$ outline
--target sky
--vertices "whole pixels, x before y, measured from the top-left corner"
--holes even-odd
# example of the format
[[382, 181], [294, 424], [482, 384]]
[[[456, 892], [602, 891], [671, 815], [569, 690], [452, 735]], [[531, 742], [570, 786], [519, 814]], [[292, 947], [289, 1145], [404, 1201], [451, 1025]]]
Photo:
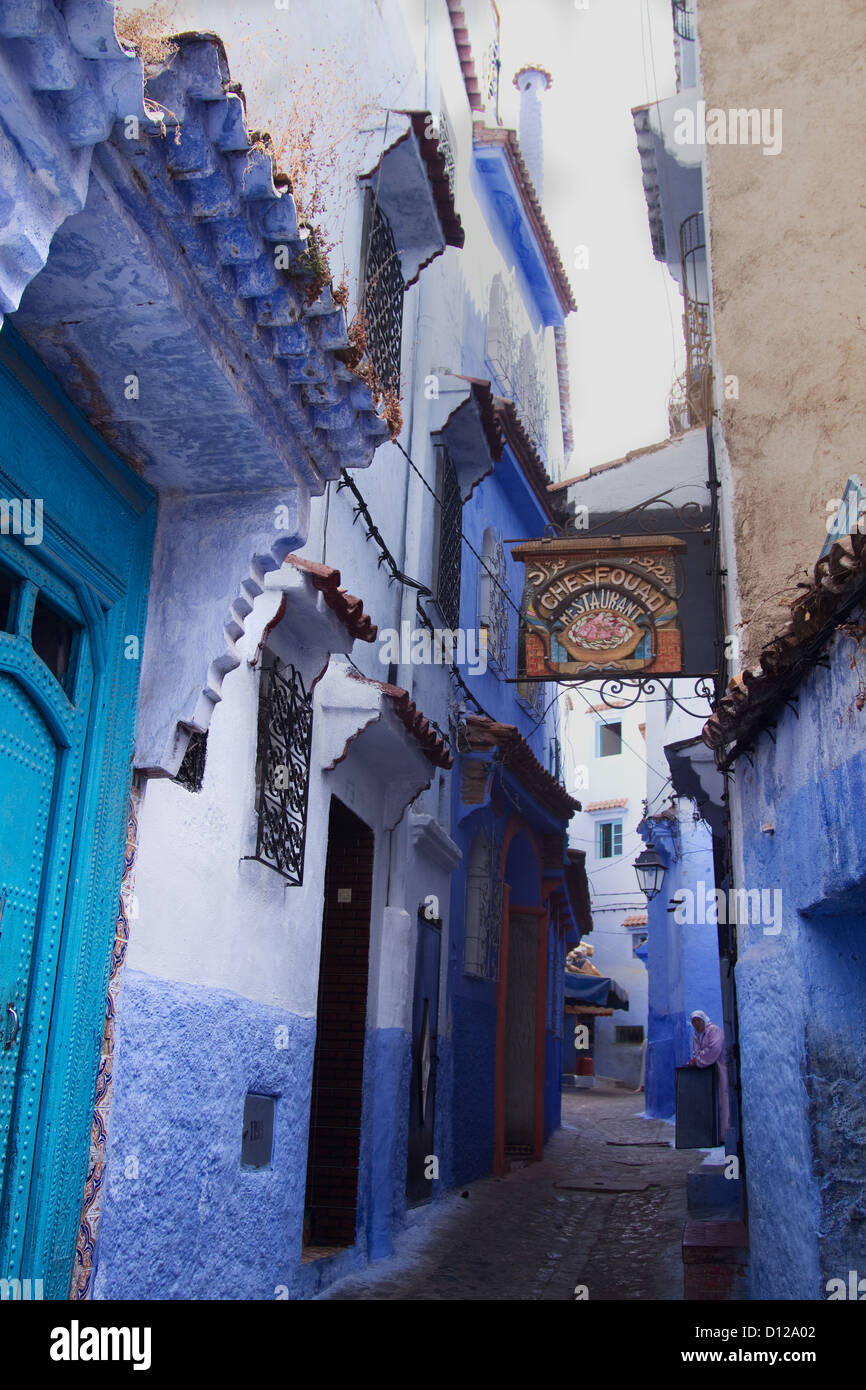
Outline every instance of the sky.
[[[567, 322], [575, 448], [567, 475], [572, 476], [668, 436], [667, 397], [675, 378], [684, 368], [681, 297], [665, 265], [654, 261], [631, 108], [675, 93], [671, 0], [579, 0], [589, 7], [577, 10], [574, 0], [498, 0], [501, 18], [500, 115], [503, 123], [519, 130], [519, 96], [511, 81], [519, 67], [536, 63], [551, 73], [553, 84], [544, 97], [545, 181], [543, 208], [568, 274], [579, 310]], [[575, 268], [575, 246], [588, 249], [588, 267]]]

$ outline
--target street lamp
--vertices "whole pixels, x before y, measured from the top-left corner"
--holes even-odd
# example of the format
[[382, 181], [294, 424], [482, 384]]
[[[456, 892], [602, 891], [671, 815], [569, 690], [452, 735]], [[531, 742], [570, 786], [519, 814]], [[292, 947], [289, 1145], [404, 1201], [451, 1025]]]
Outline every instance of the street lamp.
[[652, 900], [661, 890], [666, 870], [665, 864], [650, 838], [649, 844], [639, 855], [634, 864], [640, 890], [643, 892], [648, 902]]

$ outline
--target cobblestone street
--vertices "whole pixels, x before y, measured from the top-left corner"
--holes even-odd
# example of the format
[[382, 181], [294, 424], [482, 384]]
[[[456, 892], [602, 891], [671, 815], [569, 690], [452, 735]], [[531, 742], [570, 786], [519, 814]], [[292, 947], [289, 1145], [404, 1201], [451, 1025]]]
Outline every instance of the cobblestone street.
[[602, 1087], [563, 1093], [563, 1126], [547, 1144], [544, 1161], [511, 1171], [504, 1179], [486, 1178], [448, 1196], [399, 1237], [395, 1256], [333, 1286], [322, 1298], [393, 1300], [573, 1300], [575, 1285], [585, 1284], [589, 1300], [682, 1300], [683, 1281], [680, 1244], [686, 1215], [686, 1174], [700, 1162], [700, 1152], [673, 1150], [673, 1125], [640, 1118], [644, 1095]]

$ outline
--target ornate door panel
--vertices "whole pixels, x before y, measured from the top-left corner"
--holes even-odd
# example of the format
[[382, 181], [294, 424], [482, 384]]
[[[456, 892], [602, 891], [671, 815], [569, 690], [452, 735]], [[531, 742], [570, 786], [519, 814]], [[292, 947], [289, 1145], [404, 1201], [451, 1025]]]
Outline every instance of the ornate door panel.
[[0, 1213], [0, 1272], [14, 1278], [21, 1264], [64, 909], [82, 771], [82, 758], [92, 687], [92, 676], [87, 629], [73, 590], [28, 552], [0, 536], [0, 852]]
[[118, 459], [76, 411], [7, 321], [0, 336], [0, 1279], [43, 1280], [45, 1298], [67, 1298], [86, 1174], [109, 971], [117, 918], [155, 514], [154, 492]]

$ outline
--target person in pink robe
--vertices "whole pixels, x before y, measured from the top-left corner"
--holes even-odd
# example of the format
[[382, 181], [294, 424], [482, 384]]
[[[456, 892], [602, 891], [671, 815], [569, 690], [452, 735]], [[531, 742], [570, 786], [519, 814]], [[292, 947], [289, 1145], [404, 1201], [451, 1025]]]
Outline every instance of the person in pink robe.
[[725, 1056], [725, 1038], [723, 1028], [711, 1022], [707, 1014], [702, 1011], [694, 1011], [690, 1017], [693, 1029], [692, 1050], [692, 1057], [687, 1065], [691, 1066], [706, 1067], [716, 1065], [717, 1079], [720, 1134], [723, 1143], [728, 1127], [729, 1115], [727, 1070]]

